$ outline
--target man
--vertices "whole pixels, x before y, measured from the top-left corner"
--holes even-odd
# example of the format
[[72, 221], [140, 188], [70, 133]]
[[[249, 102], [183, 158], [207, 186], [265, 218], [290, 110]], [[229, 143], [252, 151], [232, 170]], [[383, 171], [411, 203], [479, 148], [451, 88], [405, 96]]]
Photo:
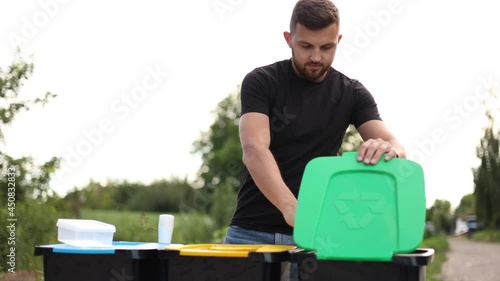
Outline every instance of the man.
[[[292, 52], [292, 58], [253, 70], [244, 78], [241, 88], [241, 101], [240, 136], [245, 167], [238, 195], [237, 205], [224, 242], [232, 244], [293, 244], [293, 229], [299, 188], [305, 166], [312, 158], [337, 154], [348, 126], [354, 124], [364, 141], [358, 153], [357, 160], [369, 164], [375, 164], [379, 161], [387, 161], [396, 157], [405, 157], [404, 149], [381, 120], [374, 98], [362, 84], [345, 76], [331, 67], [340, 38], [338, 10], [330, 0], [299, 0], [294, 8], [290, 23], [290, 32], [284, 32], [284, 37]], [[380, 159], [385, 152], [384, 160]]]

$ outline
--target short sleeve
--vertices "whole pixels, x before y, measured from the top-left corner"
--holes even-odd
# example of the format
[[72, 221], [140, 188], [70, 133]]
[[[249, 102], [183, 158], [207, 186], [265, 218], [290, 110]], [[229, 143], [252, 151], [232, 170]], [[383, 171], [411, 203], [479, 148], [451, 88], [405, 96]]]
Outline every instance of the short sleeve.
[[265, 73], [258, 69], [256, 69], [251, 72], [247, 74], [243, 80], [241, 88], [241, 115], [250, 112], [256, 112], [265, 114], [269, 116], [270, 112], [270, 108], [271, 100], [270, 93], [269, 78], [267, 78]]
[[375, 120], [382, 120], [379, 113], [377, 105], [374, 98], [370, 92], [358, 81], [354, 80], [353, 83], [355, 83], [353, 89], [352, 95], [353, 99], [353, 109], [351, 118], [351, 122], [355, 127], [359, 127], [364, 123], [368, 121]]

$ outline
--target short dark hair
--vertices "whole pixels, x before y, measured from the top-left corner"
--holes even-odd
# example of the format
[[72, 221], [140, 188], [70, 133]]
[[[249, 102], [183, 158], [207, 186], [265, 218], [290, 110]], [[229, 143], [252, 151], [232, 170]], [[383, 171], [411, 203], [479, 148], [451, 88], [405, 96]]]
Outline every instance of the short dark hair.
[[290, 32], [293, 34], [295, 31], [297, 23], [304, 25], [308, 29], [316, 30], [324, 28], [334, 23], [339, 24], [339, 13], [337, 8], [331, 0], [299, 0], [296, 4], [293, 10], [290, 22]]

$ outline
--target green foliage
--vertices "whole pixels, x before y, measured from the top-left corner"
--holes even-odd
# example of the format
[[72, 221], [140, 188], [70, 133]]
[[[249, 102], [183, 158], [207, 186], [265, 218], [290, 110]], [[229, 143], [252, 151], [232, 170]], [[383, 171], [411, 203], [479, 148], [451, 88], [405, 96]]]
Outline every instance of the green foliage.
[[424, 248], [431, 248], [435, 250], [436, 252], [440, 252], [444, 253], [448, 251], [449, 249], [449, 245], [447, 240], [447, 236], [443, 235], [437, 235], [423, 241], [419, 247]]
[[210, 215], [213, 219], [216, 227], [227, 227], [234, 211], [234, 207], [236, 206], [236, 201], [237, 195], [235, 189], [230, 185], [223, 186], [219, 186], [214, 192], [213, 196], [215, 204], [213, 204], [210, 210]]
[[74, 208], [74, 214], [78, 214], [79, 209], [84, 208], [88, 208], [106, 210], [129, 210], [159, 212], [178, 212], [194, 198], [197, 191], [192, 188], [186, 179], [173, 179], [169, 180], [159, 180], [147, 185], [139, 183], [133, 183], [126, 181], [110, 181], [104, 184], [92, 181], [81, 189], [76, 189], [68, 193], [64, 199], [68, 202], [72, 202], [71, 204]]
[[472, 234], [471, 239], [479, 241], [492, 242], [500, 243], [500, 230], [489, 229], [487, 230], [477, 231]]
[[[33, 159], [29, 157], [13, 158], [0, 150], [0, 170], [4, 176], [9, 172], [15, 172], [15, 176], [16, 202], [22, 201], [28, 198], [44, 200], [53, 195], [48, 185], [51, 176], [57, 168], [59, 164], [59, 160], [54, 157], [45, 163], [39, 166], [34, 163]], [[16, 54], [14, 62], [5, 71], [0, 67], [0, 141], [4, 143], [4, 137], [2, 128], [11, 124], [14, 119], [21, 110], [29, 110], [31, 106], [38, 103], [45, 104], [50, 98], [56, 96], [50, 93], [46, 93], [45, 97], [28, 100], [21, 100], [19, 97], [19, 89], [33, 72], [33, 62], [22, 59], [19, 50]], [[7, 184], [7, 177], [0, 178], [0, 195], [2, 199], [6, 198]]]
[[432, 222], [436, 230], [436, 233], [449, 234], [451, 231], [452, 224], [451, 211], [451, 204], [449, 201], [436, 199], [432, 207], [426, 210], [426, 220]]
[[[14, 244], [0, 248], [2, 259], [0, 270], [5, 271], [7, 254], [11, 252], [11, 246], [15, 251], [15, 271], [33, 268], [42, 268], [41, 259], [35, 260], [33, 253], [35, 245], [54, 243], [56, 221], [58, 216], [58, 208], [64, 207], [55, 203], [57, 198], [49, 186], [50, 178], [59, 165], [59, 159], [54, 157], [41, 165], [35, 164], [33, 159], [29, 157], [13, 158], [0, 149], [0, 202], [1, 206], [7, 206], [7, 199], [10, 204], [9, 209], [1, 207], [0, 212], [2, 218], [18, 219], [9, 223], [15, 224], [15, 229], [0, 232], [0, 240], [6, 242], [11, 237], [15, 237]], [[5, 71], [0, 67], [0, 142], [5, 144], [5, 138], [1, 129], [11, 124], [17, 115], [23, 110], [27, 111], [35, 104], [44, 104], [55, 95], [47, 92], [44, 97], [27, 100], [22, 100], [19, 96], [20, 88], [33, 72], [33, 62], [22, 59], [18, 50], [14, 61]]]
[[457, 208], [456, 208], [454, 217], [457, 218], [466, 219], [467, 217], [476, 213], [476, 199], [474, 194], [468, 194], [463, 196]]
[[356, 129], [354, 125], [351, 124], [347, 129], [341, 146], [339, 150], [339, 152], [340, 156], [343, 152], [358, 151], [363, 142], [362, 138], [361, 137]]
[[492, 111], [487, 111], [488, 124], [484, 131], [484, 135], [476, 149], [476, 153], [481, 162], [479, 167], [473, 169], [475, 187], [474, 192], [477, 201], [476, 208], [476, 212], [479, 221], [483, 222], [485, 226], [493, 228], [500, 227], [500, 203], [500, 130], [495, 130], [495, 121]]
[[[16, 203], [16, 215], [17, 221], [15, 222], [15, 244], [0, 248], [0, 256], [5, 257], [9, 254], [11, 246], [15, 247], [16, 263], [15, 270], [20, 270], [33, 268], [33, 261], [37, 268], [43, 268], [42, 261], [33, 256], [34, 247], [38, 245], [55, 243], [57, 238], [56, 223], [58, 215], [56, 208], [51, 204], [46, 204], [42, 203], [38, 200], [30, 199], [26, 199]], [[7, 242], [10, 235], [10, 231], [0, 231], [0, 241]], [[1, 208], [0, 213], [2, 218], [8, 217], [7, 208]], [[5, 271], [6, 262], [0, 263], [0, 270]]]
[[194, 196], [195, 190], [190, 186], [186, 180], [174, 179], [170, 180], [162, 180], [156, 181], [142, 188], [138, 189], [136, 194], [130, 198], [129, 202], [121, 202], [126, 205], [121, 207], [129, 206], [129, 209], [134, 210], [138, 210], [154, 212], [177, 212], [181, 211], [181, 204], [188, 201]]
[[[110, 194], [114, 201], [114, 210], [142, 210], [140, 206], [132, 206], [131, 202], [137, 200], [138, 194], [141, 190], [146, 188], [145, 186], [138, 183], [127, 182], [126, 180], [121, 182], [115, 181], [109, 181], [106, 185], [109, 189]], [[102, 205], [96, 209], [104, 209]]]
[[48, 91], [44, 97], [30, 100], [20, 100], [18, 96], [20, 88], [21, 88], [32, 73], [34, 67], [31, 61], [27, 61], [21, 57], [19, 48], [15, 54], [15, 58], [12, 64], [8, 66], [6, 71], [0, 67], [0, 126], [0, 141], [4, 141], [4, 136], [1, 128], [6, 125], [9, 125], [14, 119], [17, 114], [22, 110], [29, 110], [32, 105], [39, 103], [44, 104], [51, 98], [56, 96]]
[[449, 249], [449, 245], [447, 239], [447, 237], [443, 235], [438, 235], [440, 236], [435, 236], [424, 240], [419, 247], [422, 248], [430, 248], [435, 250], [435, 252], [432, 263], [426, 267], [426, 275], [428, 281], [438, 281], [441, 279], [436, 279], [438, 275], [441, 271], [442, 264], [446, 261], [446, 254]]
[[[36, 165], [31, 157], [14, 158], [0, 151], [0, 171], [4, 176], [11, 172], [15, 173], [15, 180], [14, 180], [16, 192], [16, 201], [22, 201], [28, 198], [35, 199], [44, 200], [55, 195], [50, 189], [49, 184], [51, 176], [59, 165], [59, 159], [53, 157], [52, 159], [41, 165]], [[2, 177], [0, 180], [0, 195], [3, 201], [7, 196], [8, 184], [8, 177]]]
[[[163, 213], [155, 212], [120, 211], [104, 210], [97, 210], [83, 209], [81, 218], [97, 220], [115, 225], [116, 231], [114, 238], [115, 241], [127, 241], [158, 242], [158, 234], [157, 230], [159, 215]], [[220, 235], [221, 230], [217, 228], [211, 216], [205, 214], [194, 212], [188, 213], [169, 213], [175, 216], [172, 242], [181, 244], [204, 243], [221, 243]]]
[[149, 242], [157, 242], [157, 230], [158, 218], [161, 213], [149, 213], [134, 211], [103, 210], [102, 210], [82, 209], [80, 219], [89, 219], [96, 220], [115, 225], [116, 229], [113, 239], [115, 241], [126, 241]]
[[174, 234], [172, 240], [175, 243], [188, 244], [197, 243], [211, 243], [217, 241], [213, 241], [214, 233], [219, 229], [214, 222], [213, 218], [205, 214], [198, 212], [181, 213], [175, 217], [175, 225]]
[[230, 94], [218, 104], [216, 108], [213, 112], [215, 119], [208, 131], [201, 133], [200, 138], [193, 143], [193, 153], [199, 154], [202, 159], [202, 164], [198, 172], [199, 180], [197, 184], [198, 188], [196, 194], [196, 198], [191, 205], [187, 205], [193, 212], [206, 212], [210, 214], [213, 219], [213, 225], [214, 229], [220, 229], [215, 234], [213, 239], [221, 241], [221, 229], [226, 229], [228, 225], [236, 204], [236, 192], [240, 182], [241, 174], [243, 170], [242, 155], [242, 151], [239, 138], [239, 122], [240, 108], [239, 95], [239, 86], [236, 92]]
[[424, 230], [424, 239], [426, 239], [430, 238], [434, 236], [434, 233], [430, 230], [426, 228]]
[[201, 180], [200, 186], [210, 190], [220, 184], [230, 184], [236, 190], [239, 185], [239, 178], [243, 169], [242, 158], [242, 152], [239, 137], [239, 126], [238, 128], [240, 110], [239, 95], [239, 87], [236, 93], [232, 93], [218, 104], [217, 108], [213, 112], [215, 119], [207, 132], [202, 132], [200, 138], [193, 143], [193, 153], [197, 153], [201, 155], [202, 163], [198, 173]]

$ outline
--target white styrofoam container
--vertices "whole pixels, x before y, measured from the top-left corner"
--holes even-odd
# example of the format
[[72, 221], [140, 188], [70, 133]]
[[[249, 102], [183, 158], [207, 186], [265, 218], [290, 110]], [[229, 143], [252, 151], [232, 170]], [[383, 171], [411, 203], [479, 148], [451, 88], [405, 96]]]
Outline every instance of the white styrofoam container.
[[58, 231], [58, 240], [63, 243], [78, 247], [108, 247], [112, 246], [113, 236], [116, 229], [114, 225], [109, 224], [94, 220], [74, 219], [58, 219], [57, 223]]

